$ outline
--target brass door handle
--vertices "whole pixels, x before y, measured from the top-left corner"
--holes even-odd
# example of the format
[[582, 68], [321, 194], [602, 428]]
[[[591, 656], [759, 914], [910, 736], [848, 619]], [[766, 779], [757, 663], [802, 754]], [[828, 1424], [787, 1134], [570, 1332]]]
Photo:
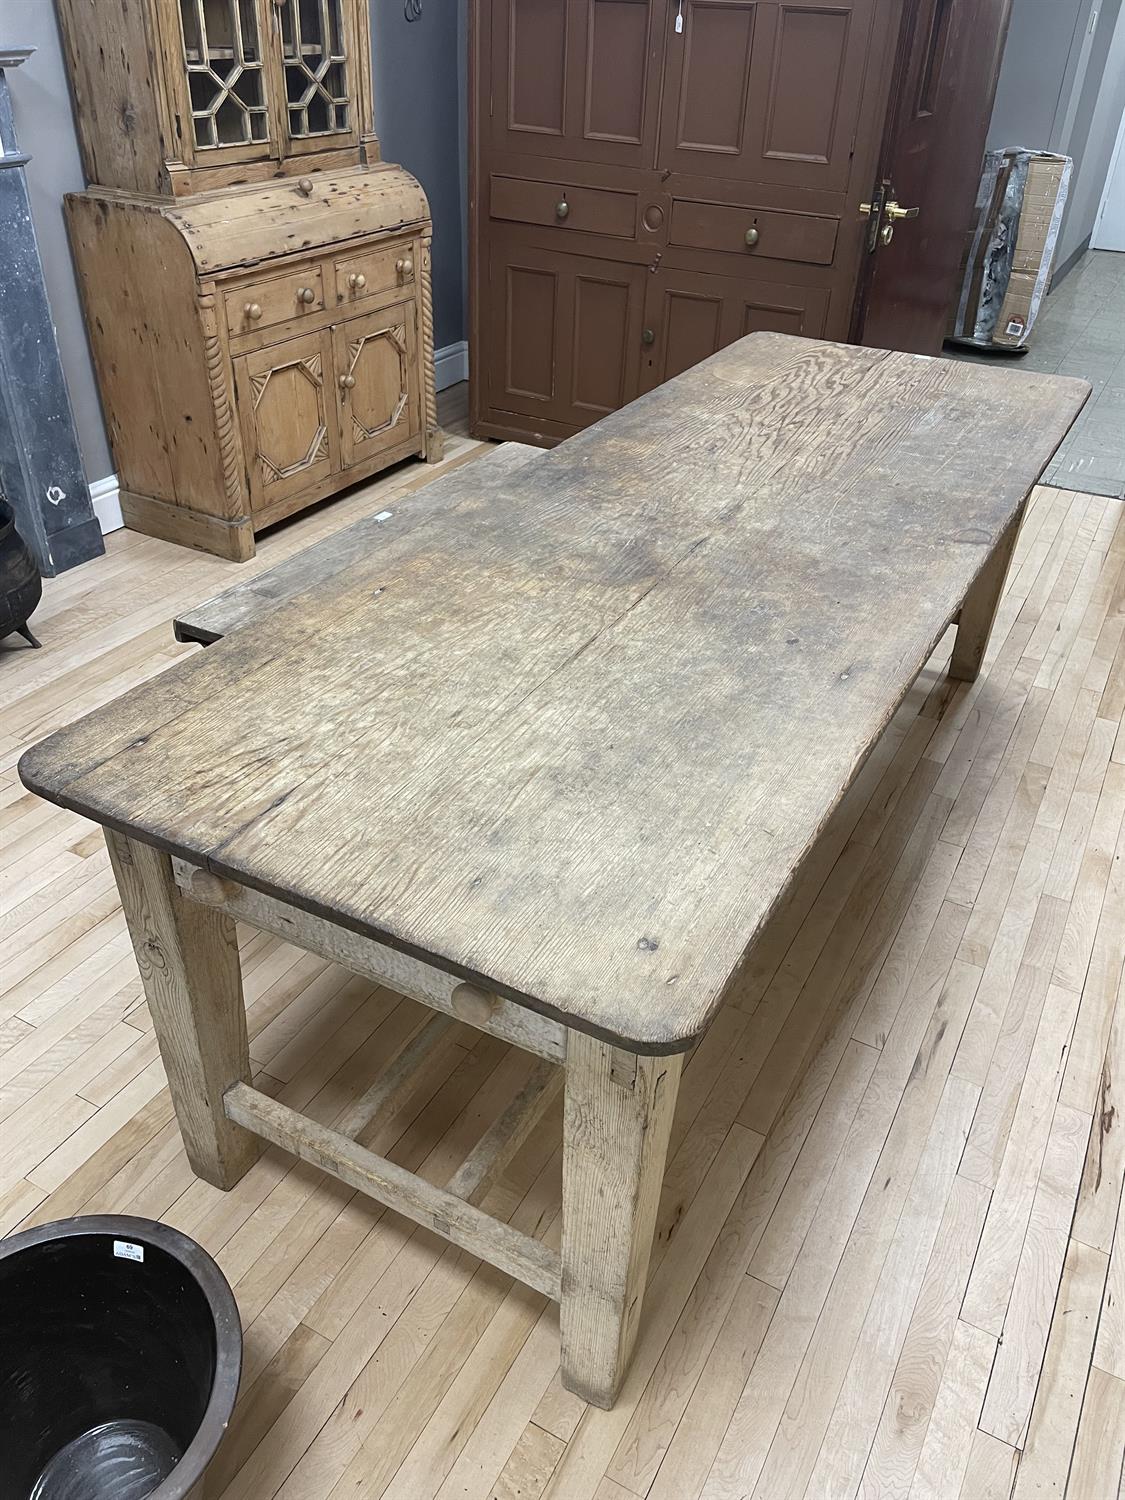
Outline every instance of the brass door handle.
[[356, 380], [354, 375], [349, 374], [340, 375], [338, 382], [341, 389], [350, 390], [354, 388], [356, 384]]
[[298, 298], [299, 302], [305, 305], [309, 305], [315, 301], [315, 291], [311, 288], [303, 287], [298, 290]]
[[745, 232], [745, 243], [748, 249], [756, 247], [760, 239], [760, 233], [757, 227], [752, 226]]
[[413, 275], [414, 267], [413, 260], [407, 256], [396, 261], [396, 271], [405, 278]]
[[361, 273], [352, 273], [348, 278], [348, 287], [354, 291], [360, 291], [364, 289], [368, 283], [365, 275]]
[[567, 219], [570, 209], [569, 205], [565, 199], [560, 201], [556, 204], [555, 211], [556, 217], [561, 220]]
[[885, 204], [884, 211], [888, 219], [893, 221], [918, 218], [920, 211], [919, 207], [903, 208], [896, 201], [892, 200]]
[[645, 328], [642, 333], [642, 343], [647, 346], [651, 346], [655, 341], [655, 332], [650, 328]]
[[244, 305], [244, 315], [249, 319], [253, 321], [259, 320], [262, 316], [262, 308], [257, 302], [251, 302]]

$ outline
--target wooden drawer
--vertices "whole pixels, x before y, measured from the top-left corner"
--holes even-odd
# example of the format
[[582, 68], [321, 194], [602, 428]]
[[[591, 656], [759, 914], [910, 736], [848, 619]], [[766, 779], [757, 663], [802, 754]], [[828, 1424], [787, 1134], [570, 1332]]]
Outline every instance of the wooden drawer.
[[527, 180], [494, 175], [491, 179], [490, 213], [492, 218], [535, 225], [552, 225], [573, 231], [627, 238], [635, 238], [638, 200], [634, 193], [561, 184], [556, 182]]
[[411, 241], [403, 241], [396, 245], [375, 247], [339, 258], [334, 262], [335, 305], [360, 304], [365, 300], [402, 287], [413, 288], [418, 272], [419, 246]]
[[242, 282], [225, 293], [227, 325], [232, 337], [248, 335], [301, 316], [308, 316], [324, 310], [323, 280], [320, 265], [315, 263], [306, 265], [285, 275], [263, 280]]
[[[745, 207], [686, 199], [677, 199], [673, 202], [669, 236], [670, 244], [682, 247], [737, 253], [747, 258], [766, 258], [829, 266], [833, 261], [839, 221], [831, 217]], [[758, 238], [753, 247], [747, 244], [747, 231], [756, 231]]]

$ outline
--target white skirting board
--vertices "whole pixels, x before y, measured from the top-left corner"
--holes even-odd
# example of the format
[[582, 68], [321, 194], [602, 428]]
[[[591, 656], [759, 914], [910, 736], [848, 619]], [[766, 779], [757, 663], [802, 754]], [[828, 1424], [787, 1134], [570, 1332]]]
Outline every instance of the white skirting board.
[[[124, 524], [119, 501], [119, 483], [116, 475], [110, 475], [90, 483], [90, 494], [94, 509], [103, 535], [122, 528]], [[435, 384], [439, 391], [468, 379], [468, 342], [463, 340], [435, 351]]]
[[90, 483], [89, 489], [94, 512], [98, 520], [102, 533], [106, 534], [122, 528], [124, 524], [119, 499], [119, 485], [117, 476], [114, 474]]
[[469, 379], [469, 351], [467, 341], [463, 340], [435, 351], [435, 382], [438, 392]]

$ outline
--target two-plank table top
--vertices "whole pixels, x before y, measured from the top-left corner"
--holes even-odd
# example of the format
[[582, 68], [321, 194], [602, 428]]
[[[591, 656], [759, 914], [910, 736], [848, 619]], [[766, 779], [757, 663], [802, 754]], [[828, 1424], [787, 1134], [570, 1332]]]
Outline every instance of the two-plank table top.
[[682, 1051], [706, 1028], [748, 949], [1087, 397], [1085, 382], [756, 333], [550, 452], [513, 449], [434, 481], [412, 508], [410, 522], [314, 585], [27, 753], [20, 774], [38, 794], [230, 878], [412, 953], [576, 1027], [645, 1053]]

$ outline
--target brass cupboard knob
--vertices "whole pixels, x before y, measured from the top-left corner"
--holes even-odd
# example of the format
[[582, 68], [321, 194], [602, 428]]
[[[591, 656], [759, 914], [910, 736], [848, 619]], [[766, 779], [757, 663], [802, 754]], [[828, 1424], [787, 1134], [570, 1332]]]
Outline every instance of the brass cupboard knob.
[[298, 300], [305, 305], [309, 305], [315, 301], [315, 291], [311, 288], [303, 287], [298, 290]]
[[356, 384], [356, 380], [353, 374], [344, 374], [339, 377], [339, 384], [342, 389], [346, 390], [350, 390], [354, 388]]
[[566, 200], [560, 200], [556, 205], [555, 212], [558, 219], [563, 220], [568, 217], [570, 209], [569, 205]]
[[745, 232], [745, 243], [748, 249], [756, 247], [760, 239], [760, 234], [758, 229], [752, 226]]
[[250, 302], [244, 305], [244, 314], [249, 320], [256, 321], [262, 317], [262, 309], [259, 303], [254, 302]]
[[310, 197], [313, 191], [313, 182], [311, 178], [303, 177], [298, 180], [298, 188], [303, 196]]
[[365, 275], [361, 273], [352, 273], [348, 278], [348, 285], [351, 290], [356, 291], [361, 291], [367, 286], [367, 279]]
[[413, 276], [414, 266], [412, 258], [407, 257], [396, 260], [396, 272], [405, 278]]

